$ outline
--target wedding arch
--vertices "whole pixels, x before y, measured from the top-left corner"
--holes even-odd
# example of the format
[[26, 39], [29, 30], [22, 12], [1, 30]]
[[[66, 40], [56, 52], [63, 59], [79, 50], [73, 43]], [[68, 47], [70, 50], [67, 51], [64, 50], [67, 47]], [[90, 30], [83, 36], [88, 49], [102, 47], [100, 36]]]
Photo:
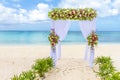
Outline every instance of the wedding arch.
[[[49, 19], [50, 17], [52, 22], [51, 29], [51, 33], [49, 37], [49, 40], [51, 44], [51, 47], [50, 58], [51, 56], [54, 62], [54, 65], [56, 65], [57, 61], [61, 56], [61, 40], [62, 42], [67, 34], [69, 28], [70, 22], [70, 20], [79, 20], [80, 27], [82, 34], [84, 37], [87, 43], [86, 46], [85, 54], [84, 59], [87, 60], [89, 59], [89, 65], [91, 67], [93, 67], [94, 55], [94, 45], [98, 44], [97, 43], [98, 38], [95, 32], [96, 30], [96, 19], [95, 19], [97, 15], [96, 11], [95, 10], [91, 8], [77, 9], [66, 9], [58, 8], [54, 8], [53, 10], [48, 13]], [[90, 55], [88, 59], [88, 57], [88, 53], [90, 53]]]

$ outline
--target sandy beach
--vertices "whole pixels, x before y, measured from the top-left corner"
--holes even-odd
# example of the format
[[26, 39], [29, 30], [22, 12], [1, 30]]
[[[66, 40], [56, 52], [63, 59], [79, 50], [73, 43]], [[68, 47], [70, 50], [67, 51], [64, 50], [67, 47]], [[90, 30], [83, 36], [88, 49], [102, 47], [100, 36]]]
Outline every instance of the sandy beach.
[[[50, 52], [50, 46], [46, 45], [0, 45], [0, 79], [3, 80], [10, 80], [11, 77], [15, 74], [19, 74], [23, 71], [29, 70], [36, 59], [41, 58], [48, 57]], [[98, 79], [95, 74], [92, 70], [93, 69], [89, 68], [87, 61], [84, 61], [84, 58], [85, 44], [82, 44], [78, 45], [62, 45], [62, 54], [61, 59], [58, 61], [57, 65], [53, 70], [46, 74], [46, 79], [44, 80], [98, 80]], [[116, 69], [120, 71], [120, 44], [100, 44], [96, 47], [95, 56], [95, 57], [100, 56], [110, 56], [113, 60], [114, 64], [116, 68]]]

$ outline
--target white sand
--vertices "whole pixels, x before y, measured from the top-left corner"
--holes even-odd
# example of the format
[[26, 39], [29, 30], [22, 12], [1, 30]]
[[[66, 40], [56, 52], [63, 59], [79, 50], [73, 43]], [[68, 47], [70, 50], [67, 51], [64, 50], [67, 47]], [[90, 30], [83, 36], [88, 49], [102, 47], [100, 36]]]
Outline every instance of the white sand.
[[[30, 69], [32, 64], [35, 62], [33, 61], [39, 58], [43, 58], [49, 56], [50, 50], [50, 46], [46, 45], [1, 45], [0, 48], [0, 80], [10, 80], [10, 76], [11, 78], [14, 74], [18, 74], [22, 72]], [[52, 71], [47, 74], [46, 75], [46, 79], [44, 80], [98, 80], [95, 75], [95, 73], [93, 73], [92, 69], [88, 67], [88, 63], [82, 59], [84, 58], [85, 44], [81, 44], [79, 45], [62, 45], [62, 55], [61, 60], [58, 61], [56, 68], [52, 70]], [[99, 44], [98, 48], [97, 46], [96, 48], [95, 57], [100, 56], [109, 56], [113, 59], [115, 67], [120, 71], [120, 44]]]
[[54, 69], [46, 75], [46, 79], [44, 80], [98, 80], [98, 78], [96, 78], [96, 74], [94, 73], [93, 72], [93, 71], [84, 60], [80, 59], [71, 58], [69, 59], [63, 59], [58, 61], [58, 64], [55, 69]]

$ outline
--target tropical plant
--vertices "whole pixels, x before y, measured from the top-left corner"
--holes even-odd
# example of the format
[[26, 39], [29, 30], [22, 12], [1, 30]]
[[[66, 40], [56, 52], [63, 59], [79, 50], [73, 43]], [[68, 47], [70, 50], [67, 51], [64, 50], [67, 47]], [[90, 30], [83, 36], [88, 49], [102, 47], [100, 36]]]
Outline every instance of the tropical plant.
[[111, 58], [110, 57], [100, 56], [101, 57], [97, 57], [95, 60], [95, 64], [100, 64], [98, 65], [102, 64], [107, 63], [112, 63]]
[[19, 76], [15, 75], [14, 76], [14, 77], [10, 79], [13, 80], [34, 80], [35, 78], [35, 74], [31, 71], [25, 71], [27, 72], [22, 72]]
[[105, 63], [99, 66], [99, 72], [96, 73], [104, 80], [107, 78], [109, 78], [112, 73], [114, 73], [115, 69], [111, 63]]
[[45, 59], [37, 59], [35, 63], [32, 67], [32, 68], [35, 72], [39, 74], [40, 77], [45, 77], [45, 73], [49, 70], [49, 65], [47, 64], [47, 60]]
[[53, 64], [53, 59], [49, 57], [47, 59], [46, 57], [47, 63], [48, 64], [50, 71], [54, 65]]
[[115, 72], [117, 73], [114, 73], [110, 76], [112, 77], [110, 77], [105, 80], [120, 80], [120, 72]]
[[13, 75], [15, 76], [10, 79], [12, 80], [19, 80], [19, 76], [15, 75]]
[[[42, 80], [45, 78], [45, 73], [50, 70], [51, 70], [53, 66], [53, 62], [52, 58], [48, 57], [47, 58], [39, 59], [36, 60], [34, 65], [32, 67], [33, 71], [29, 70], [30, 71], [23, 72], [19, 75], [15, 75], [10, 79], [13, 80], [35, 80], [40, 77], [42, 77]], [[39, 75], [39, 76], [38, 77], [38, 75]]]
[[96, 58], [95, 61], [96, 66], [98, 63], [99, 67], [99, 71], [97, 72], [96, 73], [100, 76], [102, 80], [110, 80], [110, 77], [112, 80], [111, 76], [115, 73], [115, 67], [113, 65], [110, 57], [106, 57], [103, 56]]

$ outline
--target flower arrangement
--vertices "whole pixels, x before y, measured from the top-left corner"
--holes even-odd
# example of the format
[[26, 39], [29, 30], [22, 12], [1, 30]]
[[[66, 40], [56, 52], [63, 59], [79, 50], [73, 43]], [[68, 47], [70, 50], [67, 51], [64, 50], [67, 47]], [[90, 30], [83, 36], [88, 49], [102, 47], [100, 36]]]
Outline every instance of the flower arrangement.
[[57, 43], [58, 43], [59, 37], [55, 32], [54, 29], [52, 29], [50, 34], [49, 35], [48, 39], [50, 42], [51, 47], [54, 48]]
[[73, 20], [93, 20], [97, 15], [96, 11], [95, 10], [91, 8], [77, 9], [64, 9], [58, 8], [54, 8], [53, 10], [48, 13], [48, 17], [54, 20], [68, 20], [66, 19]]
[[98, 36], [93, 30], [92, 33], [87, 37], [88, 45], [92, 47], [90, 48], [94, 48], [94, 46], [98, 44]]

